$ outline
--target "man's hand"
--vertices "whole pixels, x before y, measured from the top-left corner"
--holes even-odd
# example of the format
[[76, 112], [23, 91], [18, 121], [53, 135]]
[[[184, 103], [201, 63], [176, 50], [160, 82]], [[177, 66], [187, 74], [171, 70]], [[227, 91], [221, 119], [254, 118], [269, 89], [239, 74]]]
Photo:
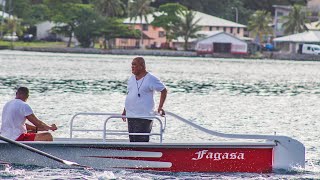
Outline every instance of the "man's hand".
[[165, 114], [165, 111], [161, 108], [158, 108], [158, 113], [162, 116], [166, 115]]
[[57, 126], [54, 124], [52, 124], [49, 129], [53, 131], [57, 130]]

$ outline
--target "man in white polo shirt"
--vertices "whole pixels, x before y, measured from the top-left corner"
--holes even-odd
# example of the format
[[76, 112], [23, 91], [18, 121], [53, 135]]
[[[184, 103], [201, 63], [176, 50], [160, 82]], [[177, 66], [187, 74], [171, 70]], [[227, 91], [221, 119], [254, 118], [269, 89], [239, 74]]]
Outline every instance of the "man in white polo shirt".
[[[128, 81], [128, 93], [125, 102], [125, 107], [122, 114], [129, 117], [138, 117], [136, 118], [128, 118], [128, 129], [129, 133], [150, 133], [152, 128], [152, 120], [137, 118], [144, 116], [154, 116], [154, 110], [155, 104], [153, 95], [155, 91], [161, 92], [159, 104], [157, 110], [157, 112], [164, 116], [165, 113], [163, 107], [167, 94], [167, 90], [163, 83], [156, 77], [146, 70], [145, 60], [141, 57], [137, 57], [133, 59], [131, 67], [133, 74]], [[149, 142], [149, 135], [129, 135], [130, 142]], [[127, 119], [123, 118], [124, 122]]]
[[[55, 131], [57, 128], [55, 124], [53, 124], [50, 126], [46, 124], [37, 118], [34, 114], [31, 108], [26, 102], [29, 96], [29, 89], [25, 87], [21, 87], [17, 90], [15, 99], [12, 100], [6, 103], [3, 109], [2, 116], [1, 135], [13, 140], [20, 141], [52, 141], [53, 139], [52, 135], [48, 132], [38, 133], [38, 131], [46, 131], [50, 130]], [[28, 120], [33, 124], [26, 124], [26, 120]]]

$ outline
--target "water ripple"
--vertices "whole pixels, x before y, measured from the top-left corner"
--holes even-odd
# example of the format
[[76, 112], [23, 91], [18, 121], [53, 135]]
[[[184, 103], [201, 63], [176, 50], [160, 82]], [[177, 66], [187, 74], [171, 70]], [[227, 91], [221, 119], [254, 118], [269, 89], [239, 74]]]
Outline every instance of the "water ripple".
[[1, 78], [0, 76], [0, 89], [7, 89], [8, 87], [13, 88], [17, 87], [21, 85], [26, 85], [32, 90], [37, 92], [42, 93], [49, 91], [58, 92], [62, 92], [85, 93], [102, 93], [106, 91], [109, 92], [115, 92], [126, 93], [126, 81], [106, 80], [101, 80], [67, 79], [52, 79], [30, 78], [31, 79], [14, 77]]
[[[302, 83], [304, 84], [286, 82], [282, 83], [259, 82], [245, 83], [229, 81], [214, 81], [198, 82], [185, 80], [175, 81], [168, 80], [164, 82], [169, 89], [171, 93], [186, 93], [207, 94], [217, 92], [221, 94], [238, 95], [274, 96], [279, 96], [284, 95], [293, 96], [301, 94], [320, 94], [320, 83]], [[27, 85], [31, 89], [40, 93], [43, 93], [48, 91], [59, 92], [88, 93], [96, 93], [113, 92], [126, 93], [126, 80], [101, 80], [79, 79], [46, 79], [38, 78], [0, 77], [0, 89], [7, 89], [8, 87], [13, 88], [22, 85]]]

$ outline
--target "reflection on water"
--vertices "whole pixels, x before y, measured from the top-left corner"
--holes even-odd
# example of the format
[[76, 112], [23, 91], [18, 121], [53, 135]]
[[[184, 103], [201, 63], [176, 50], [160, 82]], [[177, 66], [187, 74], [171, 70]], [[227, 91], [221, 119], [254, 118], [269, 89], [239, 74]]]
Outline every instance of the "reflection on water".
[[[221, 81], [211, 81], [201, 82], [185, 80], [178, 80], [174, 81], [168, 80], [164, 80], [164, 82], [169, 89], [171, 93], [186, 93], [207, 94], [215, 92], [219, 92], [220, 94], [241, 95], [273, 96], [284, 95], [288, 95], [293, 96], [301, 94], [320, 94], [320, 83], [305, 83], [301, 84], [285, 83], [272, 83], [264, 81], [253, 83], [248, 83]], [[97, 80], [75, 79], [54, 79], [32, 78], [20, 78], [12, 76], [7, 77], [0, 77], [0, 89], [6, 89], [14, 87], [17, 87], [22, 84], [28, 84], [30, 89], [39, 93], [50, 91], [58, 93], [68, 92], [77, 93], [95, 93], [118, 92], [125, 94], [126, 92], [126, 81], [108, 80]]]
[[126, 93], [126, 82], [107, 80], [87, 80], [65, 79], [51, 79], [31, 78], [31, 79], [12, 77], [5, 78], [0, 78], [0, 89], [7, 89], [13, 87], [17, 87], [22, 84], [28, 84], [31, 91], [35, 91], [39, 93], [43, 93], [48, 91], [52, 91], [58, 93], [68, 92], [79, 93], [102, 93], [106, 91], [113, 92], [117, 92]]

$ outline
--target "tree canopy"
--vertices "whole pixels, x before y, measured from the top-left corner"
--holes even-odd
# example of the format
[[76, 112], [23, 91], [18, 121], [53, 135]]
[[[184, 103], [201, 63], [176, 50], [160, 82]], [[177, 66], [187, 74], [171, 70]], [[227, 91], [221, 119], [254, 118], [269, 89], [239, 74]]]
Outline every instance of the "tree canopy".
[[253, 14], [251, 15], [249, 21], [248, 28], [256, 38], [258, 38], [259, 43], [263, 42], [263, 36], [266, 35], [272, 34], [272, 29], [269, 25], [273, 22], [272, 21], [271, 13], [263, 10], [258, 10]]
[[174, 26], [175, 37], [182, 37], [184, 40], [184, 50], [188, 50], [188, 42], [190, 38], [194, 38], [199, 37], [196, 33], [201, 29], [201, 27], [197, 25], [200, 19], [195, 19], [195, 13], [192, 11], [188, 10], [182, 12], [182, 16], [178, 18], [180, 19], [179, 20]]
[[132, 0], [134, 1], [129, 1], [129, 13], [130, 19], [132, 19], [136, 21], [139, 16], [140, 21], [141, 31], [140, 47], [143, 48], [144, 48], [143, 41], [143, 21], [142, 23], [143, 17], [147, 23], [152, 23], [148, 21], [147, 15], [153, 13], [154, 9], [150, 4], [151, 4], [151, 0]]
[[104, 37], [105, 42], [110, 43], [111, 39], [121, 36], [130, 37], [141, 37], [140, 46], [143, 47], [143, 28], [142, 21], [140, 22], [141, 26], [140, 35], [137, 35], [137, 31], [127, 28], [121, 23], [125, 17], [130, 17], [134, 19], [138, 18], [147, 20], [146, 16], [153, 12], [155, 9], [161, 13], [154, 16], [155, 19], [152, 25], [165, 28], [167, 41], [170, 41], [178, 36], [184, 36], [186, 43], [190, 37], [194, 37], [198, 28], [190, 20], [194, 18], [191, 11], [199, 11], [207, 14], [234, 21], [238, 18], [241, 24], [248, 25], [248, 29], [257, 34], [261, 39], [263, 35], [270, 33], [271, 16], [274, 11], [273, 5], [293, 5], [293, 10], [287, 18], [284, 25], [286, 33], [293, 33], [305, 30], [305, 26], [307, 13], [301, 7], [306, 5], [307, 0], [202, 0], [198, 0], [194, 1], [188, 0], [7, 0], [4, 11], [15, 16], [18, 19], [14, 21], [5, 20], [6, 25], [1, 28], [7, 33], [15, 31], [17, 34], [22, 35], [31, 27], [40, 22], [48, 20], [57, 23], [53, 30], [57, 33], [66, 35], [69, 39], [67, 46], [70, 46], [73, 35], [77, 36], [80, 41], [81, 46], [85, 47], [90, 46], [98, 36]]
[[158, 10], [158, 15], [155, 14], [154, 16], [154, 20], [151, 24], [158, 27], [162, 27], [166, 32], [166, 36], [167, 42], [170, 42], [171, 40], [177, 38], [175, 37], [176, 33], [174, 31], [174, 26], [180, 22], [181, 21], [180, 17], [183, 16], [184, 11], [187, 11], [187, 8], [177, 3], [170, 3], [162, 5], [161, 5]]
[[308, 30], [307, 26], [306, 28], [306, 23], [309, 23], [308, 17], [310, 14], [310, 12], [306, 10], [303, 6], [299, 5], [295, 5], [292, 7], [292, 11], [290, 12], [288, 16], [284, 16], [283, 18], [284, 24], [283, 23], [284, 29], [284, 33], [286, 34], [290, 34], [299, 33]]
[[[273, 5], [293, 5], [297, 4], [306, 6], [307, 0], [223, 0], [225, 1], [217, 0], [198, 0], [194, 1], [188, 0], [155, 0], [153, 1], [149, 0], [149, 6], [157, 8], [167, 3], [178, 3], [186, 7], [191, 10], [199, 11], [222, 18], [234, 21], [236, 13], [232, 7], [238, 8], [239, 23], [247, 24], [249, 17], [257, 10], [264, 10], [273, 13], [274, 11]], [[92, 4], [97, 11], [108, 16], [124, 17], [129, 14], [128, 9], [129, 9], [128, 4], [141, 2], [143, 0], [12, 0], [12, 13], [16, 16], [26, 21], [21, 23], [33, 23], [48, 19], [47, 14], [46, 5], [49, 9], [54, 8], [64, 3], [87, 4]], [[6, 5], [6, 12], [9, 12], [9, 2]]]

